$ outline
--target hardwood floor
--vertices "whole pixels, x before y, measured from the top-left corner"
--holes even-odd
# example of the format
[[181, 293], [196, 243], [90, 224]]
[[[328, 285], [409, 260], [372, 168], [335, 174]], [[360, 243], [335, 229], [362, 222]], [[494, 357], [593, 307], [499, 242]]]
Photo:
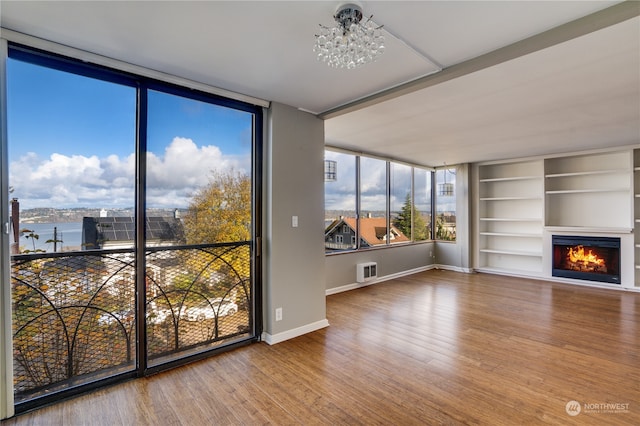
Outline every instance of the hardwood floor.
[[[435, 270], [327, 297], [327, 316], [331, 327], [272, 346], [259, 343], [161, 374], [116, 385], [2, 422], [2, 426], [25, 425], [132, 425], [321, 424], [350, 425], [474, 424], [499, 425], [551, 424], [640, 425], [640, 293], [605, 290], [483, 274], [466, 274]], [[574, 417], [567, 414], [566, 405], [575, 399], [582, 411]]]

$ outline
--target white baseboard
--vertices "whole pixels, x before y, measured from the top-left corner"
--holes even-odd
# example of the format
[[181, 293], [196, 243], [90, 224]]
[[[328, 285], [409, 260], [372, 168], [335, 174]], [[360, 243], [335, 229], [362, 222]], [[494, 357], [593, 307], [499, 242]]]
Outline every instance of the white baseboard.
[[519, 274], [515, 272], [498, 270], [483, 268], [477, 268], [475, 272], [505, 276], [523, 278], [548, 282], [575, 285], [585, 287], [597, 288], [610, 290], [621, 291], [640, 292], [640, 287], [628, 287], [618, 284], [613, 284], [601, 283], [594, 281], [590, 281], [558, 277], [529, 274]]
[[437, 265], [433, 265], [433, 269], [437, 269], [448, 270], [458, 272], [467, 273], [471, 273], [475, 272], [473, 268], [466, 268], [449, 265], [439, 264], [435, 264]]
[[272, 345], [309, 333], [329, 326], [329, 323], [327, 319], [319, 321], [299, 327], [279, 333], [272, 335], [263, 331], [262, 335], [262, 340], [266, 342], [267, 344]]
[[383, 282], [389, 280], [433, 269], [437, 269], [437, 265], [427, 265], [429, 266], [420, 267], [405, 271], [380, 277], [374, 280], [369, 281], [362, 283], [354, 283], [328, 289], [325, 292], [326, 296], [352, 290]]

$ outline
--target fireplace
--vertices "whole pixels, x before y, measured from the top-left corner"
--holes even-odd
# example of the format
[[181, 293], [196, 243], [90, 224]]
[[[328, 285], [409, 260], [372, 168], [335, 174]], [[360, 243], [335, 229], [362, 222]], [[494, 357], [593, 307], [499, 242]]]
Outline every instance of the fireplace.
[[552, 235], [553, 255], [552, 276], [620, 284], [621, 280], [620, 273], [620, 238], [581, 236]]

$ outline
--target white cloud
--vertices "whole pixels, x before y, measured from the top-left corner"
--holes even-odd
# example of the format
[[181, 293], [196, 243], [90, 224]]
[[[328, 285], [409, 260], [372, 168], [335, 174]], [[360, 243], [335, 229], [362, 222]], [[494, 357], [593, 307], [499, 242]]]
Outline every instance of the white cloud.
[[164, 155], [160, 157], [151, 152], [147, 156], [147, 178], [148, 186], [152, 188], [169, 188], [173, 189], [188, 188], [194, 189], [205, 183], [212, 170], [223, 170], [235, 166], [234, 162], [229, 157], [225, 157], [219, 148], [215, 146], [208, 146], [198, 147], [191, 139], [176, 137], [166, 149]]
[[369, 211], [386, 211], [386, 194], [382, 193], [383, 194], [363, 195], [362, 194], [360, 202], [362, 213]]
[[[14, 190], [12, 196], [19, 198], [23, 208], [43, 207], [131, 207], [134, 203], [135, 157], [133, 153], [123, 158], [113, 155], [100, 159], [96, 156], [73, 155], [69, 156], [55, 153], [45, 160], [34, 153], [29, 153], [10, 164], [10, 185]], [[147, 193], [148, 207], [186, 207], [192, 194], [202, 185], [207, 183], [212, 170], [222, 170], [232, 168], [239, 171], [248, 172], [250, 165], [250, 159], [224, 155], [217, 146], [198, 146], [191, 139], [176, 137], [167, 147], [162, 157], [150, 152], [147, 156]]]
[[332, 210], [355, 211], [355, 193], [349, 193], [345, 194], [331, 193], [325, 192], [325, 210]]

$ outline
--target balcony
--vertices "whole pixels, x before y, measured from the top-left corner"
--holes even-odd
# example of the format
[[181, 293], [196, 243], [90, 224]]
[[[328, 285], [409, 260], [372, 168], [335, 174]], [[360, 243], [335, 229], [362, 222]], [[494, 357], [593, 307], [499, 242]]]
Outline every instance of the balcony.
[[[119, 249], [54, 253], [23, 254], [12, 256], [11, 273], [13, 304], [13, 339], [15, 399], [17, 403], [126, 372], [135, 371], [137, 331], [136, 299], [136, 263], [133, 249]], [[146, 252], [144, 286], [146, 293], [145, 307], [146, 361], [150, 367], [252, 337], [253, 320], [250, 278], [250, 242], [228, 244], [148, 248]]]

